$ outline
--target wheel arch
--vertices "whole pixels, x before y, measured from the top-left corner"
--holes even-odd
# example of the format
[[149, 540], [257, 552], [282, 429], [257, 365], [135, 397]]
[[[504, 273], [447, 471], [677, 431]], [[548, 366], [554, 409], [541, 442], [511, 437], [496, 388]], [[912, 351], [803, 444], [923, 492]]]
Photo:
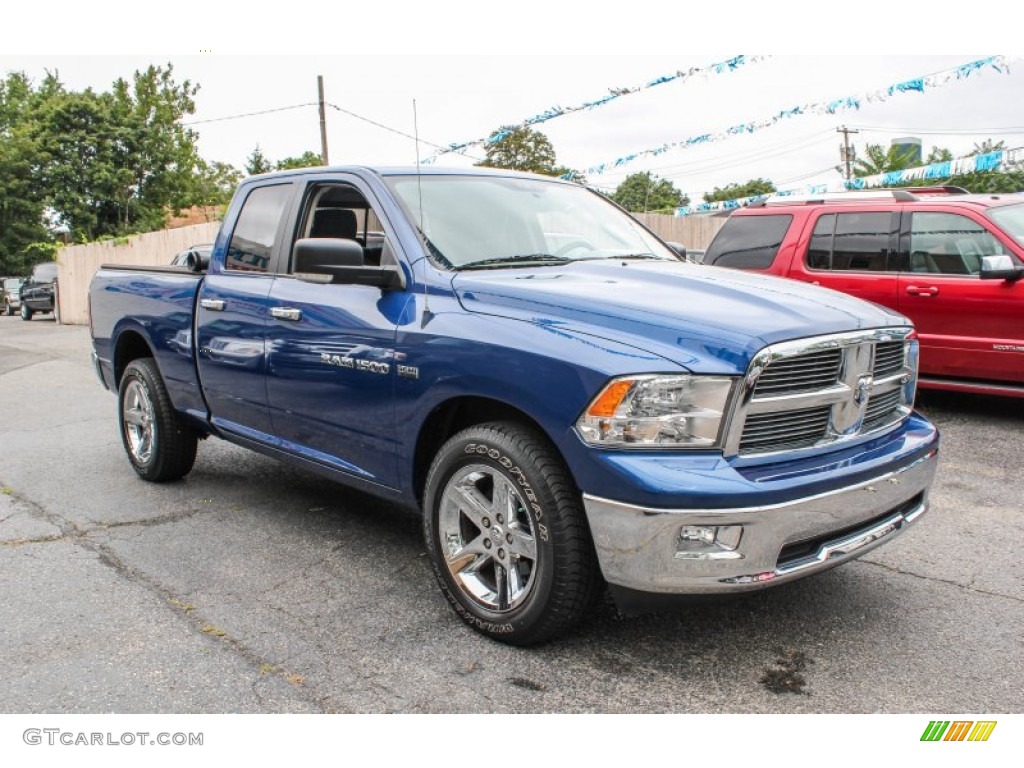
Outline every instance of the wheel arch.
[[436, 405], [421, 425], [413, 455], [412, 477], [414, 494], [418, 504], [422, 505], [427, 476], [433, 459], [439, 449], [450, 437], [467, 428], [479, 424], [497, 421], [514, 421], [529, 427], [550, 444], [551, 449], [565, 462], [557, 446], [537, 420], [521, 409], [504, 401], [487, 397], [466, 395], [451, 398]]
[[122, 377], [128, 364], [137, 359], [147, 357], [155, 357], [153, 350], [146, 338], [139, 331], [132, 329], [126, 329], [118, 335], [115, 345], [113, 356], [114, 386], [115, 390], [119, 388]]

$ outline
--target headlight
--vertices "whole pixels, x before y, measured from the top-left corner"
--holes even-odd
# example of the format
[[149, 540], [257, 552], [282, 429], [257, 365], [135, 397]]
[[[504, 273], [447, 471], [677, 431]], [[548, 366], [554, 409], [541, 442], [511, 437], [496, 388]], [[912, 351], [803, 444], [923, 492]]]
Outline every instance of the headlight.
[[687, 375], [639, 375], [613, 379], [592, 402], [577, 422], [577, 429], [586, 442], [595, 445], [635, 447], [693, 448], [705, 449], [718, 447], [723, 419], [734, 379], [723, 377]]

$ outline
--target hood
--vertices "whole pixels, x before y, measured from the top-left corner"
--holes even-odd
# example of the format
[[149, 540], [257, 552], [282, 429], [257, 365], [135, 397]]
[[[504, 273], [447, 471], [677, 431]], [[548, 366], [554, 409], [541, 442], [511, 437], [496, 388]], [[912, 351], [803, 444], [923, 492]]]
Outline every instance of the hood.
[[810, 336], [871, 328], [910, 325], [905, 318], [886, 309], [831, 290], [792, 280], [715, 267], [664, 261], [584, 260], [557, 267], [459, 272], [451, 284], [466, 311], [557, 326], [635, 346], [665, 358], [697, 373], [743, 375], [753, 355], [768, 344]]

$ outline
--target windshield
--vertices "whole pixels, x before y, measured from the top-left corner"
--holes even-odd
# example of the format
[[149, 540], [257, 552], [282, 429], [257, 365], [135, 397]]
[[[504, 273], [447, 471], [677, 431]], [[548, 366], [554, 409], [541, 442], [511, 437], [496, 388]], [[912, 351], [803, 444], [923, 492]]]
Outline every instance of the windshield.
[[551, 181], [485, 176], [425, 176], [388, 177], [385, 181], [404, 204], [412, 222], [422, 222], [420, 227], [432, 256], [450, 268], [462, 269], [531, 266], [601, 258], [650, 258], [678, 260], [674, 254], [617, 207], [582, 186]]
[[9, 278], [4, 281], [4, 288], [9, 291], [16, 291], [23, 283], [22, 279], [18, 278]]
[[989, 216], [1005, 231], [1009, 234], [1019, 243], [1024, 244], [1024, 203], [997, 207], [988, 211]]

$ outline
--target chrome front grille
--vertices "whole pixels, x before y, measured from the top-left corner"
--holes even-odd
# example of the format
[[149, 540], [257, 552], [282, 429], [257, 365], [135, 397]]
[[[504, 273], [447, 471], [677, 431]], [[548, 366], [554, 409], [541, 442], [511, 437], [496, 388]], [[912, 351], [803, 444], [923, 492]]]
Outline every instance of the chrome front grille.
[[903, 420], [911, 411], [916, 383], [917, 342], [909, 341], [910, 328], [895, 328], [824, 336], [769, 346], [756, 355], [744, 380], [725, 444], [726, 455], [755, 456], [796, 450], [840, 442], [887, 428]]
[[905, 345], [903, 341], [877, 342], [875, 350], [875, 360], [873, 370], [874, 378], [880, 378], [901, 371], [904, 365]]
[[894, 390], [887, 393], [870, 397], [864, 416], [862, 430], [867, 431], [892, 421], [899, 408], [901, 400], [901, 390]]
[[765, 450], [781, 450], [785, 448], [791, 449], [812, 446], [825, 436], [831, 413], [830, 407], [823, 406], [816, 408], [761, 414], [750, 416], [743, 431], [740, 447], [740, 453], [759, 452]]
[[763, 372], [756, 385], [755, 396], [790, 394], [817, 390], [837, 383], [842, 362], [842, 352], [839, 348], [776, 361]]

